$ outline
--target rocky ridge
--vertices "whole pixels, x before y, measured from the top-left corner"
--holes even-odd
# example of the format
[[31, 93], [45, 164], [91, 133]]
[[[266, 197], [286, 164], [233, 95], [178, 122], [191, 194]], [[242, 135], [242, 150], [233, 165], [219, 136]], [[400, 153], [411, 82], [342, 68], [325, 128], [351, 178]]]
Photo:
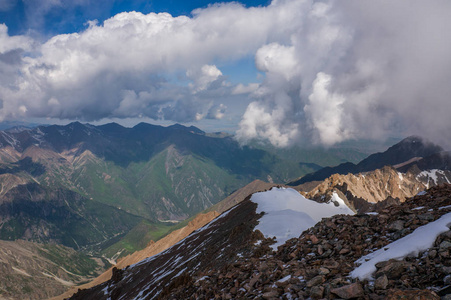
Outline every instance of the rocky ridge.
[[[329, 201], [333, 192], [338, 192], [340, 196], [353, 206], [358, 211], [371, 211], [376, 203], [384, 201], [398, 201], [402, 202], [406, 199], [412, 197], [428, 188], [445, 183], [451, 183], [451, 171], [445, 170], [439, 170], [421, 171], [417, 168], [413, 167], [405, 173], [403, 173], [390, 166], [385, 167], [369, 172], [355, 174], [349, 173], [346, 175], [334, 174], [322, 182], [318, 183], [315, 187], [303, 193], [305, 197], [320, 202]], [[299, 191], [303, 191], [303, 185], [296, 187]]]
[[[313, 181], [321, 181], [335, 174], [346, 174], [350, 173], [354, 174], [372, 171], [387, 166], [395, 166], [404, 167], [403, 171], [406, 172], [408, 168], [418, 163], [423, 169], [427, 168], [431, 163], [435, 163], [433, 168], [440, 169], [449, 169], [450, 165], [451, 157], [445, 154], [445, 158], [442, 158], [443, 148], [417, 136], [411, 136], [404, 139], [398, 143], [388, 148], [386, 151], [373, 154], [364, 159], [357, 164], [347, 162], [334, 167], [325, 167], [313, 173], [308, 174], [292, 182], [287, 185], [294, 186]], [[439, 159], [436, 158], [438, 155]]]
[[221, 268], [216, 268], [195, 273], [188, 278], [185, 283], [172, 290], [164, 299], [242, 299], [246, 298], [261, 299], [355, 299], [412, 299], [413, 295], [422, 297], [414, 299], [437, 299], [451, 293], [451, 230], [438, 236], [433, 247], [414, 256], [397, 261], [393, 260], [378, 263], [374, 281], [362, 281], [348, 277], [349, 273], [357, 266], [356, 262], [359, 258], [411, 233], [417, 228], [435, 220], [447, 213], [451, 212], [451, 184], [430, 189], [427, 193], [413, 197], [401, 204], [382, 209], [379, 213], [344, 216], [340, 215], [323, 220], [297, 238], [290, 240], [275, 252], [267, 248], [239, 257], [233, 262]]
[[416, 229], [436, 220], [451, 211], [451, 185], [445, 184], [430, 189], [398, 205], [387, 206], [374, 213], [362, 213], [352, 216], [339, 215], [324, 219], [313, 227], [303, 232], [300, 237], [289, 240], [274, 252], [270, 246], [273, 241], [265, 238], [257, 231], [251, 232], [259, 217], [252, 202], [245, 200], [203, 228], [195, 232], [180, 243], [162, 253], [126, 269], [114, 271], [111, 279], [102, 285], [86, 290], [80, 291], [70, 299], [130, 299], [275, 299], [411, 299], [413, 295], [428, 299], [440, 299], [450, 293], [451, 263], [451, 230], [439, 235], [431, 248], [418, 254], [398, 261], [392, 260], [378, 263], [372, 281], [350, 278], [350, 274], [358, 265], [358, 259], [410, 234]]

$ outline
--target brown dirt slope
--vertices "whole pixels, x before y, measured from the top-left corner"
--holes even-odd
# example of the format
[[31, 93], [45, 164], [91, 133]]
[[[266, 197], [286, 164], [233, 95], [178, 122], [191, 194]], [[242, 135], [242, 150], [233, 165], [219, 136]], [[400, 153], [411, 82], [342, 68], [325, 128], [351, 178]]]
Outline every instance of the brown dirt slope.
[[269, 183], [259, 180], [255, 180], [242, 188], [236, 191], [223, 200], [206, 210], [209, 211], [216, 211], [222, 213], [244, 200], [248, 196], [254, 193], [268, 190], [275, 186], [280, 186], [273, 183]]

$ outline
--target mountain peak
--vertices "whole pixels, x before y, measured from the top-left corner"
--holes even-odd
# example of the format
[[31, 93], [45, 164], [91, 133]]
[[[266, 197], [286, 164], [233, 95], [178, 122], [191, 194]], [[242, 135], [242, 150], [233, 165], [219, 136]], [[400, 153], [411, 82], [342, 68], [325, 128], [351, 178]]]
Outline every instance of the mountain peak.
[[398, 143], [388, 148], [386, 151], [373, 154], [364, 159], [356, 165], [352, 163], [344, 163], [334, 167], [327, 167], [319, 170], [313, 173], [308, 174], [300, 179], [288, 185], [297, 185], [313, 181], [321, 181], [336, 173], [344, 175], [350, 173], [357, 174], [355, 173], [372, 171], [383, 167], [387, 165], [393, 166], [406, 164], [410, 160], [414, 158], [419, 159], [433, 155], [442, 152], [443, 148], [419, 136], [409, 136]]

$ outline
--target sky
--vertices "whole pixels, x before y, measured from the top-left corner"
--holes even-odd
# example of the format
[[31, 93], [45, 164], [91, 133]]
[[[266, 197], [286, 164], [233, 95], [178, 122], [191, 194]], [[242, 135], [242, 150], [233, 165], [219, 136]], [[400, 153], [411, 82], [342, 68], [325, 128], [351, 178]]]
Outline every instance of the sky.
[[197, 126], [208, 131], [229, 130], [243, 145], [253, 140], [267, 141], [278, 147], [307, 143], [328, 146], [352, 139], [382, 139], [395, 136], [419, 135], [448, 147], [451, 143], [451, 53], [451, 2], [445, 0], [419, 1], [371, 1], [253, 0], [238, 2], [159, 0], [154, 1], [126, 0], [0, 0], [0, 121], [28, 121], [48, 123], [65, 123], [75, 120], [97, 124], [114, 121], [128, 126], [143, 121], [161, 124], [179, 123]]

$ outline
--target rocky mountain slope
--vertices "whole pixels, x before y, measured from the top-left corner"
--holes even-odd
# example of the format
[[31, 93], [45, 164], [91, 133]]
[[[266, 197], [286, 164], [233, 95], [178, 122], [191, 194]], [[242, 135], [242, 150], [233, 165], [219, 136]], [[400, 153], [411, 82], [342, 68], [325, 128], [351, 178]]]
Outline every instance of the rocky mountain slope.
[[132, 229], [139, 222], [141, 218], [112, 207], [87, 199], [73, 191], [58, 188], [50, 189], [35, 182], [16, 186], [1, 196], [0, 204], [0, 239], [8, 240], [24, 239], [43, 242], [51, 242], [65, 245], [77, 249], [102, 242], [116, 235], [125, 233]]
[[[386, 166], [386, 167], [369, 172], [354, 174], [349, 173], [346, 175], [335, 174], [323, 181], [319, 183], [313, 188], [304, 193], [307, 198], [322, 202], [330, 200], [333, 192], [339, 192], [342, 197], [354, 205], [357, 210], [370, 209], [371, 205], [389, 199], [396, 199], [402, 202], [406, 199], [412, 197], [428, 188], [445, 183], [451, 183], [451, 171], [434, 169], [427, 171], [421, 171], [416, 168], [412, 168], [404, 174], [392, 167]], [[304, 186], [300, 185], [297, 189], [302, 190]]]
[[[411, 136], [392, 146], [383, 152], [373, 154], [364, 159], [357, 164], [347, 162], [334, 167], [325, 167], [313, 173], [308, 174], [295, 181], [288, 183], [288, 185], [295, 186], [312, 181], [321, 181], [335, 174], [341, 174], [345, 175], [349, 173], [355, 174], [379, 169], [385, 166], [395, 166], [412, 165], [414, 162], [426, 157], [437, 155], [439, 153], [443, 152], [443, 148], [437, 145], [431, 143], [419, 137]], [[443, 169], [443, 167], [434, 167], [438, 169]]]
[[[164, 235], [164, 222], [183, 220], [211, 206], [242, 186], [257, 178], [266, 179], [282, 182], [302, 171], [301, 167], [262, 150], [241, 147], [231, 137], [211, 137], [197, 128], [178, 125], [164, 127], [141, 123], [132, 128], [126, 128], [114, 123], [100, 126], [86, 125], [76, 122], [65, 126], [42, 126], [32, 129], [18, 129], [0, 132], [0, 194], [8, 199], [8, 204], [1, 200], [0, 205], [4, 205], [0, 219], [6, 232], [0, 232], [0, 239], [24, 238], [40, 241], [57, 240], [65, 245], [76, 248], [105, 242], [98, 249], [107, 247], [144, 220], [149, 224], [148, 229], [155, 227]], [[79, 235], [78, 239], [69, 233], [64, 241], [62, 235], [53, 231], [57, 229], [65, 229], [48, 218], [49, 214], [45, 213], [38, 216], [19, 218], [18, 223], [11, 221], [19, 213], [17, 209], [31, 206], [39, 210], [44, 202], [48, 206], [45, 211], [57, 211], [66, 214], [79, 215], [81, 223], [88, 219], [93, 211], [100, 223], [109, 224], [108, 215], [117, 215], [119, 221], [115, 230], [105, 230], [91, 220], [84, 228], [93, 224], [91, 232], [84, 231], [73, 233]], [[39, 194], [71, 194], [59, 203], [35, 201], [35, 196], [29, 198], [27, 190], [39, 190]], [[130, 245], [123, 254], [139, 249], [137, 245]], [[82, 205], [73, 198], [84, 198]]]
[[383, 248], [389, 250], [394, 247], [394, 241], [402, 241], [410, 235], [444, 216], [450, 216], [451, 208], [451, 185], [432, 188], [427, 194], [415, 197], [398, 206], [393, 206], [382, 210], [377, 214], [362, 214], [354, 216], [336, 216], [322, 221], [296, 238], [279, 247], [277, 252], [260, 253], [257, 257], [243, 257], [221, 269], [212, 269], [202, 274], [194, 275], [188, 283], [182, 284], [171, 291], [166, 299], [205, 299], [217, 296], [224, 298], [280, 298], [345, 299], [357, 298], [364, 299], [412, 299], [421, 295], [423, 299], [440, 299], [439, 295], [443, 296], [450, 293], [450, 269], [451, 231], [446, 226], [427, 249], [409, 248], [406, 252], [412, 254], [404, 258], [394, 255], [397, 260], [386, 259], [376, 263], [371, 279], [354, 278], [351, 273], [362, 263], [361, 258]]
[[[93, 288], [80, 291], [70, 299], [209, 299], [213, 298], [232, 299], [238, 298], [327, 299], [410, 299], [421, 295], [422, 299], [437, 299], [450, 293], [451, 245], [451, 232], [448, 227], [451, 223], [451, 185], [446, 184], [433, 188], [398, 205], [389, 206], [373, 213], [352, 215], [337, 215], [324, 219], [298, 236], [287, 241], [275, 251], [269, 246], [275, 241], [254, 230], [264, 214], [256, 214], [258, 205], [248, 198], [172, 247], [161, 253], [122, 270], [116, 269], [108, 282]], [[425, 238], [417, 238], [427, 235], [430, 242], [425, 242]], [[368, 266], [370, 271], [360, 271]]]
[[73, 288], [61, 295], [57, 297], [52, 298], [52, 300], [61, 300], [71, 296], [79, 289], [87, 289], [107, 281], [111, 278], [114, 268], [118, 269], [122, 269], [127, 267], [151, 256], [159, 253], [169, 248], [188, 236], [188, 235], [202, 227], [214, 219], [222, 213], [248, 198], [251, 194], [262, 191], [266, 191], [275, 186], [274, 184], [264, 182], [259, 180], [255, 180], [249, 184], [233, 193], [225, 199], [198, 215], [187, 223], [187, 225], [175, 230], [163, 238], [155, 242], [152, 241], [147, 247], [143, 249], [118, 260], [117, 264], [112, 267], [91, 282]]
[[64, 291], [69, 287], [88, 281], [99, 274], [103, 269], [109, 265], [107, 261], [99, 258], [92, 258], [77, 252], [70, 248], [58, 245], [45, 244], [41, 244], [20, 240], [18, 241], [0, 241], [0, 299], [45, 299], [55, 295]]

